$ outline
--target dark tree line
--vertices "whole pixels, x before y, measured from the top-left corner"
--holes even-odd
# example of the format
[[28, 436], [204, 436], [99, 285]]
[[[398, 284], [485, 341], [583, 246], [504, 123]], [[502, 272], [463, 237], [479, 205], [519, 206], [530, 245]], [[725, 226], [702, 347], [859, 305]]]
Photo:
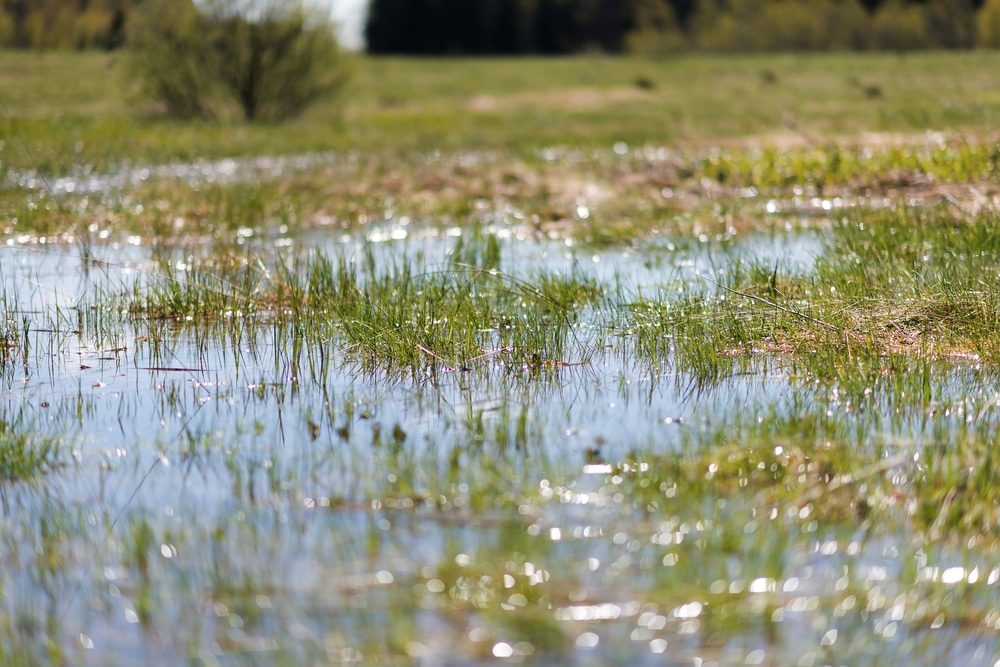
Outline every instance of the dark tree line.
[[371, 2], [366, 28], [367, 49], [373, 53], [460, 54], [569, 53], [592, 47], [613, 52], [622, 50], [624, 37], [633, 27], [635, 0], [375, 0]]
[[[837, 49], [894, 49], [1000, 47], [1000, 0], [369, 0], [366, 35], [369, 52], [432, 55], [465, 54], [577, 53], [588, 51], [658, 54], [687, 50], [724, 51]], [[0, 47], [59, 49], [116, 48], [123, 43], [129, 16], [147, 0], [0, 0]], [[274, 0], [238, 0], [248, 6], [264, 5]]]
[[[436, 55], [462, 54], [577, 53], [590, 50], [614, 53], [625, 51], [730, 50], [766, 50], [816, 48], [858, 49], [901, 48], [970, 48], [977, 44], [976, 17], [985, 3], [993, 6], [993, 13], [1000, 12], [1000, 0], [371, 0], [365, 35], [370, 53]], [[751, 32], [771, 33], [755, 39]], [[815, 33], [814, 47], [807, 41]], [[827, 35], [831, 21], [835, 32]]]

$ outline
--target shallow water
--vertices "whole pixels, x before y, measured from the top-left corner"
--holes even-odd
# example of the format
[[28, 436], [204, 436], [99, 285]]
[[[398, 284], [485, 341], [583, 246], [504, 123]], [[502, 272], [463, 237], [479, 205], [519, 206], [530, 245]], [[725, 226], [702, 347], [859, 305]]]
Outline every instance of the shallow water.
[[[267, 325], [253, 341], [231, 341], [179, 323], [153, 322], [143, 332], [89, 300], [96, 290], [124, 291], [155, 273], [163, 258], [142, 245], [107, 243], [84, 263], [74, 247], [14, 244], [0, 248], [6, 316], [29, 346], [25, 362], [4, 365], [0, 393], [5, 418], [63, 438], [68, 464], [35, 484], [3, 486], [4, 606], [26, 651], [45, 655], [48, 635], [73, 662], [98, 665], [176, 662], [286, 664], [386, 661], [432, 665], [526, 662], [541, 664], [943, 664], [993, 665], [1000, 647], [993, 632], [969, 632], [937, 614], [956, 598], [990, 607], [997, 583], [995, 557], [951, 546], [924, 547], [907, 535], [811, 521], [807, 513], [757, 517], [754, 502], [658, 495], [655, 507], [647, 502], [660, 463], [720, 445], [720, 433], [751, 433], [761, 424], [817, 413], [845, 432], [862, 431], [857, 447], [886, 447], [885, 458], [906, 458], [938, 434], [960, 428], [958, 413], [929, 419], [921, 409], [881, 419], [845, 409], [835, 393], [777, 360], [706, 387], [674, 369], [637, 364], [626, 340], [605, 335], [583, 317], [574, 332], [593, 354], [541, 373], [487, 364], [471, 373], [442, 367], [419, 378], [364, 374], [350, 350], [337, 341], [294, 357], [285, 327]], [[746, 258], [807, 274], [824, 246], [820, 235], [759, 235], [693, 250], [670, 249], [668, 239], [652, 248], [597, 251], [505, 230], [501, 270], [524, 281], [543, 271], [580, 275], [642, 294], [715, 279]], [[355, 262], [367, 246], [381, 264], [409, 256], [430, 271], [447, 269], [455, 234], [388, 222], [358, 237], [329, 238], [314, 231], [257, 252], [293, 255], [312, 251]], [[937, 400], [964, 401], [983, 414], [997, 399], [972, 365], [942, 363], [936, 371]], [[182, 266], [197, 248], [176, 249]]]
[[191, 185], [247, 183], [273, 179], [351, 158], [332, 153], [302, 154], [304, 155], [243, 158], [227, 158], [219, 160], [198, 160], [194, 162], [177, 161], [164, 165], [134, 165], [126, 161], [117, 169], [107, 173], [95, 173], [90, 165], [76, 166], [70, 174], [49, 178], [34, 171], [7, 171], [7, 186], [33, 190], [42, 190], [52, 197], [101, 194], [137, 187], [151, 181], [171, 179]]

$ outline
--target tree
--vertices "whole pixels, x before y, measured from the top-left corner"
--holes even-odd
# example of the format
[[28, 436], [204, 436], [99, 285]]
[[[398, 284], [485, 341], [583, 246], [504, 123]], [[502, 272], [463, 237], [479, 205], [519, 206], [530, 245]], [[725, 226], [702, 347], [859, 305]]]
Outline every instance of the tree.
[[330, 22], [308, 13], [295, 0], [272, 0], [267, 4], [250, 0], [208, 0], [200, 10], [191, 0], [146, 0], [135, 10], [129, 24], [126, 44], [130, 57], [130, 70], [151, 97], [163, 103], [169, 115], [180, 118], [213, 118], [225, 114], [225, 106], [235, 105], [246, 120], [276, 122], [295, 117], [315, 102], [338, 93], [346, 80], [343, 60]]

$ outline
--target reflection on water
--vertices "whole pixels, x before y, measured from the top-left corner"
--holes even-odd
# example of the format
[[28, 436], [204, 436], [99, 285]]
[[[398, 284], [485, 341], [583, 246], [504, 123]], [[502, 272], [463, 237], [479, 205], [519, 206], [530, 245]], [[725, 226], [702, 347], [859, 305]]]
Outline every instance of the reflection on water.
[[218, 160], [199, 160], [188, 163], [177, 161], [164, 165], [134, 165], [126, 161], [118, 169], [108, 173], [94, 173], [91, 165], [75, 166], [72, 174], [48, 179], [35, 171], [9, 171], [6, 178], [9, 186], [46, 191], [49, 196], [104, 194], [111, 191], [137, 187], [151, 180], [172, 179], [194, 186], [205, 184], [228, 184], [271, 180], [290, 173], [299, 172], [351, 158], [331, 153], [316, 153], [307, 155], [242, 158], [229, 158]]
[[[580, 365], [533, 371], [440, 369], [423, 377], [387, 378], [361, 372], [348, 346], [333, 338], [326, 348], [301, 349], [293, 328], [275, 323], [249, 339], [163, 321], [135, 331], [127, 314], [104, 308], [93, 296], [139, 289], [164, 261], [142, 246], [107, 244], [84, 264], [72, 247], [16, 245], [1, 248], [5, 316], [14, 328], [0, 387], [4, 415], [65, 437], [65, 467], [40, 483], [3, 493], [6, 613], [23, 620], [2, 639], [42, 655], [51, 636], [73, 660], [88, 664], [181, 662], [281, 664], [365, 662], [385, 656], [422, 664], [521, 662], [583, 664], [881, 664], [883, 655], [908, 664], [994, 664], [996, 635], [970, 633], [948, 617], [954, 604], [991, 608], [1000, 569], [955, 546], [922, 547], [913, 537], [812, 517], [810, 506], [677, 493], [668, 466], [742, 441], [783, 452], [799, 445], [789, 429], [823, 413], [828, 432], [862, 433], [855, 446], [885, 448], [886, 470], [906, 474], [920, 444], [959, 428], [962, 420], [912, 410], [882, 420], [877, 396], [868, 413], [843, 406], [834, 390], [778, 362], [698, 388], [682, 372], [637, 363], [627, 341], [582, 318], [575, 333], [597, 352]], [[507, 229], [501, 271], [523, 281], [544, 271], [581, 275], [634, 292], [668, 293], [685, 283], [707, 290], [741, 258], [806, 274], [823, 248], [818, 236], [753, 236], [724, 247], [596, 251]], [[406, 254], [428, 271], [446, 270], [456, 234], [389, 222], [363, 240], [310, 234], [278, 245], [277, 253], [317, 252], [361, 262], [363, 245], [388, 266]], [[988, 383], [941, 365], [938, 400], [970, 401], [972, 410], [994, 402]]]

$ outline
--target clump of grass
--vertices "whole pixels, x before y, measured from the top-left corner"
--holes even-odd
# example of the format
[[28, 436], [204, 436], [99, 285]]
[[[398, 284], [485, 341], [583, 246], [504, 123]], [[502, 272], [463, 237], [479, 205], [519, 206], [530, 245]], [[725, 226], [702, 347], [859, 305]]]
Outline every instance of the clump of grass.
[[157, 319], [209, 322], [234, 315], [251, 317], [266, 311], [269, 306], [278, 306], [272, 300], [266, 274], [247, 258], [223, 257], [201, 260], [190, 257], [178, 261], [164, 261], [162, 273], [150, 276], [148, 281], [134, 284], [128, 299], [130, 311]]
[[[572, 359], [568, 345], [573, 336], [573, 324], [579, 308], [600, 295], [596, 284], [574, 277], [537, 276], [532, 280], [520, 280], [494, 269], [466, 264], [452, 264], [435, 271], [419, 272], [406, 260], [383, 273], [376, 271], [372, 255], [367, 256], [361, 268], [341, 262], [334, 281], [330, 272], [313, 272], [309, 292], [312, 306], [328, 308], [365, 369], [410, 369], [417, 372], [432, 368], [470, 371], [473, 367], [501, 367], [514, 372], [586, 360], [588, 349], [574, 349]], [[499, 261], [497, 254], [487, 247], [484, 257], [487, 267]]]
[[[989, 194], [1000, 151], [990, 140], [938, 144], [919, 137], [910, 145], [871, 146], [836, 143], [805, 147], [739, 146], [701, 150], [644, 146], [621, 157], [608, 150], [562, 153], [550, 160], [527, 159], [515, 154], [470, 155], [465, 152], [310, 156], [301, 161], [277, 159], [271, 168], [255, 168], [253, 161], [234, 163], [234, 174], [221, 165], [188, 165], [189, 177], [169, 176], [170, 168], [140, 183], [109, 187], [109, 192], [59, 195], [57, 205], [38, 178], [24, 178], [25, 185], [0, 188], [0, 208], [9, 212], [5, 233], [69, 237], [96, 223], [106, 232], [176, 240], [231, 239], [242, 228], [261, 233], [282, 226], [291, 232], [318, 227], [356, 229], [381, 219], [406, 217], [439, 225], [511, 224], [536, 233], [569, 236], [590, 246], [623, 246], [656, 233], [697, 237], [713, 215], [726, 219], [722, 229], [727, 233], [772, 227], [775, 218], [758, 210], [757, 197], [791, 198], [781, 208], [809, 210], [811, 216], [827, 214], [796, 197], [840, 197], [846, 202], [884, 196], [927, 201], [977, 199], [967, 185]], [[90, 170], [84, 167], [76, 177], [84, 184]]]
[[260, 324], [285, 327], [300, 344], [335, 341], [362, 369], [423, 374], [428, 371], [495, 368], [521, 372], [585, 361], [608, 334], [625, 335], [635, 359], [659, 376], [669, 369], [705, 388], [738, 374], [785, 366], [795, 374], [819, 379], [827, 386], [838, 384], [858, 404], [879, 384], [896, 377], [891, 393], [926, 405], [934, 395], [927, 381], [935, 360], [977, 356], [986, 362], [998, 358], [997, 331], [1000, 327], [999, 274], [992, 268], [1000, 257], [1000, 237], [988, 216], [973, 223], [949, 208], [899, 209], [880, 211], [860, 210], [834, 225], [812, 272], [790, 272], [777, 264], [733, 259], [712, 276], [670, 281], [660, 293], [645, 297], [623, 287], [609, 297], [591, 277], [536, 272], [520, 277], [503, 272], [500, 244], [492, 235], [473, 235], [456, 243], [449, 263], [431, 268], [409, 259], [382, 260], [370, 245], [354, 258], [303, 257], [266, 264], [248, 255], [225, 254], [211, 260], [183, 259], [184, 271], [168, 260], [162, 274], [136, 286], [126, 301], [138, 329], [142, 320], [171, 320], [187, 328], [221, 327], [233, 341], [258, 336]]
[[11, 321], [5, 319], [0, 322], [0, 370], [4, 370], [15, 362], [17, 352], [21, 347], [21, 336]]
[[876, 533], [918, 534], [933, 542], [961, 541], [974, 534], [977, 540], [992, 544], [1000, 540], [1000, 519], [995, 490], [998, 483], [995, 448], [998, 426], [992, 418], [973, 425], [963, 422], [955, 430], [943, 430], [924, 444], [875, 437], [873, 442], [859, 441], [848, 420], [836, 415], [818, 416], [815, 411], [795, 409], [789, 414], [765, 413], [743, 425], [729, 423], [687, 438], [681, 452], [662, 455], [639, 450], [616, 466], [614, 474], [621, 476], [635, 506], [650, 510], [670, 505], [673, 498], [683, 499], [695, 518], [707, 504], [722, 498], [733, 510], [748, 517], [797, 522], [817, 521], [829, 527], [856, 525]]
[[894, 396], [909, 396], [907, 404], [926, 404], [932, 399], [930, 364], [970, 360], [993, 363], [1000, 359], [996, 342], [1000, 337], [1000, 275], [995, 268], [1000, 260], [1000, 225], [988, 212], [971, 219], [950, 207], [857, 210], [833, 226], [811, 273], [795, 273], [753, 261], [733, 260], [711, 278], [701, 276], [653, 296], [634, 299], [622, 294], [619, 302], [624, 316], [618, 324], [634, 343], [636, 357], [652, 369], [673, 370], [692, 376], [699, 384], [712, 385], [743, 371], [764, 372], [779, 359], [795, 373], [821, 379], [826, 386], [838, 384], [856, 400], [892, 379]]
[[987, 178], [997, 166], [1000, 155], [995, 145], [989, 142], [972, 143], [964, 142], [921, 146], [889, 146], [874, 150], [866, 146], [850, 147], [831, 143], [825, 146], [791, 150], [766, 147], [748, 150], [713, 151], [692, 161], [694, 173], [725, 185], [754, 187], [771, 192], [797, 186], [810, 186], [821, 194], [829, 188], [856, 191], [868, 189], [880, 192], [888, 189], [928, 183], [975, 183]]
[[17, 320], [21, 310], [15, 291], [4, 288], [0, 294], [0, 378], [19, 363], [22, 367], [28, 364], [30, 352], [28, 334], [29, 320], [22, 317], [19, 324]]
[[182, 273], [167, 263], [164, 273], [136, 286], [123, 300], [138, 329], [143, 319], [168, 319], [193, 330], [222, 326], [222, 332], [237, 328], [253, 336], [261, 334], [260, 325], [291, 327], [292, 338], [282, 337], [291, 345], [304, 341], [317, 342], [335, 334], [350, 357], [359, 361], [364, 369], [421, 374], [430, 369], [466, 371], [491, 367], [519, 373], [587, 361], [591, 344], [576, 337], [575, 323], [583, 308], [598, 301], [603, 293], [595, 280], [579, 275], [562, 276], [541, 272], [523, 279], [499, 272], [500, 250], [495, 237], [482, 238], [481, 248], [471, 247], [474, 240], [458, 242], [454, 254], [456, 262], [425, 270], [407, 259], [396, 261], [388, 268], [379, 267], [370, 245], [356, 262], [343, 257], [335, 261], [321, 255], [268, 268], [246, 259], [231, 258], [213, 263], [190, 261]]

